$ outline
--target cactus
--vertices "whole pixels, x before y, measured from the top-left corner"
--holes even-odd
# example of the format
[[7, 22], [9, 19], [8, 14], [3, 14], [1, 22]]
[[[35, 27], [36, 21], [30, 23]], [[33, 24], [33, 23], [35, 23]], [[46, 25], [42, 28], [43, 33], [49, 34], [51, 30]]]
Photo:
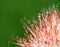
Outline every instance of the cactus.
[[25, 24], [24, 27], [25, 31], [26, 39], [22, 39], [22, 38], [17, 39], [15, 44], [16, 44], [22, 47], [60, 47], [60, 12], [57, 11], [56, 8], [52, 7], [54, 8], [48, 9], [50, 10], [43, 12], [45, 13], [39, 13], [38, 17], [38, 21], [33, 19], [31, 24], [29, 21], [29, 24], [28, 22], [29, 26]]

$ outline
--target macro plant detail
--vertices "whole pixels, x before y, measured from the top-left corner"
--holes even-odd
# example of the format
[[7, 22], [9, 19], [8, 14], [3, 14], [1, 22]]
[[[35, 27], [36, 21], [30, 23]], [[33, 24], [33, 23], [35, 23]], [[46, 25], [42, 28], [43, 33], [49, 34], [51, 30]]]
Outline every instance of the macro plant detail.
[[[21, 47], [60, 47], [60, 12], [57, 11], [54, 7], [43, 13], [39, 13], [39, 15], [38, 15], [38, 21], [34, 19], [32, 20], [32, 23], [29, 22], [28, 25], [27, 24], [24, 24], [24, 29], [25, 29], [25, 36], [26, 36], [26, 39], [19, 38], [17, 39], [15, 44], [21, 46]], [[29, 25], [29, 26], [28, 26]]]

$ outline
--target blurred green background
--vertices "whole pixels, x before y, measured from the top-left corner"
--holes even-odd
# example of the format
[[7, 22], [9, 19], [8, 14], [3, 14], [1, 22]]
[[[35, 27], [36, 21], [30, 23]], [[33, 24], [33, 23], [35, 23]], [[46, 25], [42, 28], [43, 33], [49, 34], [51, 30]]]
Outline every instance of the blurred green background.
[[47, 8], [53, 5], [53, 3], [56, 4], [58, 4], [59, 7], [58, 7], [60, 10], [60, 0], [0, 0], [0, 47], [17, 47], [17, 46], [12, 44], [8, 44], [9, 39], [10, 41], [11, 36], [17, 36], [17, 35], [21, 37], [23, 37], [24, 30], [23, 29], [23, 24], [21, 23], [21, 19], [25, 19], [23, 18], [26, 17], [26, 19], [32, 19], [34, 15], [35, 18], [37, 18], [39, 11], [43, 9], [43, 8]]

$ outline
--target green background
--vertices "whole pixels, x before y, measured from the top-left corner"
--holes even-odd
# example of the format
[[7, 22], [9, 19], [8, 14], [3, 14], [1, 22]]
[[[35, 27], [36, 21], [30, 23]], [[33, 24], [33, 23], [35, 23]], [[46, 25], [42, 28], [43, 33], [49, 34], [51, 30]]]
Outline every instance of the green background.
[[[38, 14], [39, 11], [42, 10], [43, 8], [47, 8], [53, 5], [53, 4], [58, 4], [59, 7], [58, 8], [60, 9], [60, 1], [59, 0], [0, 0], [0, 47], [17, 47], [16, 45], [13, 44], [8, 44], [9, 40], [11, 39], [11, 36], [12, 38], [14, 37], [17, 36], [17, 35], [21, 37], [23, 37], [24, 30], [23, 30], [23, 24], [21, 23], [21, 19], [24, 19], [24, 17], [26, 17], [26, 19], [30, 19], [31, 20], [33, 18], [33, 15], [35, 18], [37, 18]], [[24, 22], [24, 20], [23, 21]], [[13, 36], [13, 37], [12, 36]]]

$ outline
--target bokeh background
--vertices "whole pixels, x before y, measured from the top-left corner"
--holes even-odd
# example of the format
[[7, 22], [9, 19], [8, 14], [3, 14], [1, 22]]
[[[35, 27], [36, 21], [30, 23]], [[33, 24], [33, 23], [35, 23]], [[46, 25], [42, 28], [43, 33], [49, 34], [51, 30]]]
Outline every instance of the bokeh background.
[[[9, 40], [12, 38], [16, 36], [23, 37], [24, 37], [23, 32], [24, 34], [23, 25], [21, 22], [21, 19], [24, 19], [24, 17], [27, 19], [31, 20], [33, 17], [33, 15], [36, 19], [37, 18], [39, 11], [43, 9], [43, 8], [47, 8], [53, 5], [54, 4], [58, 4], [58, 8], [60, 9], [60, 0], [0, 0], [0, 47], [18, 47], [16, 45], [9, 43]], [[23, 22], [24, 22], [24, 21], [23, 20]]]

